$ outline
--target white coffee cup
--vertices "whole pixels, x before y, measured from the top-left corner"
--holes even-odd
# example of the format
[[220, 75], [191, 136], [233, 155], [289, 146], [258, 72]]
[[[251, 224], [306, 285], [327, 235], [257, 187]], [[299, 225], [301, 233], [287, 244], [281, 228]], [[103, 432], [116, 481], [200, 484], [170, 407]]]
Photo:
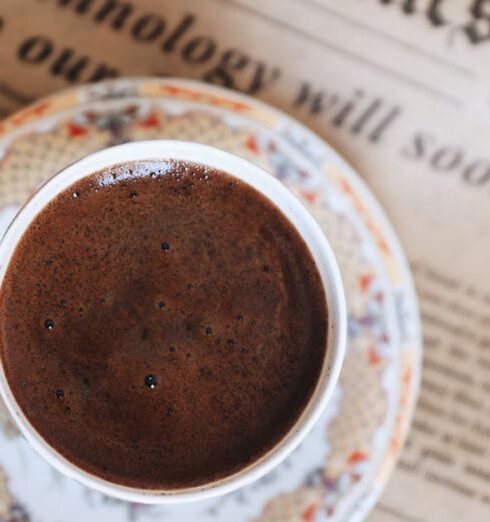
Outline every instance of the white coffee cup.
[[334, 255], [322, 230], [306, 209], [289, 190], [272, 176], [250, 162], [216, 148], [189, 142], [166, 140], [156, 140], [128, 143], [103, 150], [90, 155], [67, 167], [43, 184], [19, 211], [7, 230], [0, 244], [0, 285], [3, 279], [12, 255], [20, 239], [38, 213], [57, 195], [76, 181], [96, 172], [121, 163], [145, 160], [182, 160], [201, 164], [224, 171], [254, 187], [276, 205], [295, 227], [306, 243], [317, 265], [326, 294], [328, 313], [327, 349], [320, 376], [313, 394], [298, 420], [286, 435], [267, 453], [233, 475], [197, 487], [166, 491], [141, 489], [119, 485], [93, 475], [73, 464], [46, 442], [30, 423], [17, 403], [7, 380], [2, 363], [0, 367], [0, 393], [17, 426], [34, 449], [59, 471], [102, 493], [128, 501], [160, 504], [199, 500], [227, 493], [252, 482], [271, 470], [287, 457], [304, 438], [314, 425], [331, 397], [339, 376], [344, 357], [346, 338], [346, 309], [341, 277]]

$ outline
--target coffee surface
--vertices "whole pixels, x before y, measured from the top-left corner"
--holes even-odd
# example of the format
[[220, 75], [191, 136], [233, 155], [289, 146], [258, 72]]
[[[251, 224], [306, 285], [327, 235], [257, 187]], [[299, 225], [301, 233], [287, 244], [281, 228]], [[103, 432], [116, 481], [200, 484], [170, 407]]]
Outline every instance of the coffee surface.
[[317, 268], [303, 240], [282, 213], [253, 188], [220, 171], [181, 162], [128, 163], [92, 175], [70, 186], [41, 211], [23, 236], [8, 267], [0, 293], [1, 354], [9, 384], [23, 412], [45, 440], [69, 460], [90, 473], [119, 484], [147, 489], [191, 487], [224, 477], [248, 465], [269, 450], [287, 433], [304, 409], [316, 385], [326, 350], [327, 318], [325, 295]]

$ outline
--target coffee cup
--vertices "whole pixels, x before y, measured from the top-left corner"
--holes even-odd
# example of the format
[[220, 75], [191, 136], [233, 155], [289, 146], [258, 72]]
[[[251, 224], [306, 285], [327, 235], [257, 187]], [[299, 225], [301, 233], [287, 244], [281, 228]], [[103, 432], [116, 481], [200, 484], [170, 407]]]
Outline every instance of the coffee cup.
[[269, 450], [252, 462], [232, 474], [207, 483], [185, 488], [155, 490], [146, 488], [130, 487], [109, 481], [85, 470], [64, 456], [38, 432], [19, 405], [8, 379], [3, 362], [0, 366], [0, 393], [14, 421], [31, 446], [48, 462], [61, 472], [102, 493], [127, 501], [160, 504], [201, 500], [233, 491], [250, 483], [272, 470], [292, 452], [311, 430], [331, 398], [339, 376], [344, 356], [346, 339], [346, 309], [341, 277], [334, 254], [323, 231], [307, 210], [288, 189], [272, 176], [257, 166], [243, 159], [218, 149], [194, 143], [168, 140], [155, 140], [129, 143], [109, 148], [90, 155], [70, 165], [43, 184], [19, 211], [8, 228], [0, 244], [0, 284], [2, 284], [7, 270], [21, 239], [39, 213], [62, 192], [76, 182], [99, 171], [124, 163], [151, 161], [157, 162], [170, 160], [197, 164], [224, 172], [255, 189], [279, 210], [290, 222], [306, 244], [317, 268], [325, 292], [328, 317], [325, 354], [315, 387], [304, 408], [288, 432]]

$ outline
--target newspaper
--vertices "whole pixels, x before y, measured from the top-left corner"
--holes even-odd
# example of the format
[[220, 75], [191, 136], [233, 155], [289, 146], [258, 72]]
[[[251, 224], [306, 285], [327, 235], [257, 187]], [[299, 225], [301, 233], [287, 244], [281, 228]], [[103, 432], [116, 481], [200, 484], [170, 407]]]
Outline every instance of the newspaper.
[[490, 55], [490, 0], [180, 0], [0, 0], [0, 115], [5, 115], [38, 97], [69, 85], [129, 74], [171, 75], [198, 79], [231, 87], [260, 98], [288, 112], [318, 132], [352, 163], [380, 200], [398, 232], [413, 269], [422, 311], [425, 345], [423, 385], [412, 432], [395, 473], [369, 520], [378, 522], [479, 521], [490, 520], [490, 204], [490, 94], [487, 78]]

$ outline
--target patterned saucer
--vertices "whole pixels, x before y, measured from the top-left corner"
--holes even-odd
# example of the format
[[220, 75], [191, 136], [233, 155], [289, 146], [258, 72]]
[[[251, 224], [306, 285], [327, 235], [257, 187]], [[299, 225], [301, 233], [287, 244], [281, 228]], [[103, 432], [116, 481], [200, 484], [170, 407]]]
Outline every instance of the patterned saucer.
[[418, 388], [421, 359], [421, 344], [417, 305], [407, 264], [396, 238], [380, 207], [352, 169], [324, 142], [289, 117], [257, 101], [229, 91], [194, 82], [143, 78], [115, 80], [67, 91], [47, 97], [0, 123], [0, 229], [4, 230], [16, 209], [38, 185], [63, 167], [90, 152], [125, 141], [159, 138], [190, 140], [216, 146], [253, 161], [282, 181], [302, 200], [322, 226], [335, 251], [341, 269], [347, 297], [349, 330], [348, 353], [334, 399], [313, 431], [289, 459], [263, 479], [235, 493], [205, 502], [166, 507], [129, 504], [108, 498], [58, 474], [33, 452], [0, 409], [0, 522], [130, 521], [203, 522], [294, 522], [353, 521], [362, 519], [374, 505], [391, 473], [409, 427]]

